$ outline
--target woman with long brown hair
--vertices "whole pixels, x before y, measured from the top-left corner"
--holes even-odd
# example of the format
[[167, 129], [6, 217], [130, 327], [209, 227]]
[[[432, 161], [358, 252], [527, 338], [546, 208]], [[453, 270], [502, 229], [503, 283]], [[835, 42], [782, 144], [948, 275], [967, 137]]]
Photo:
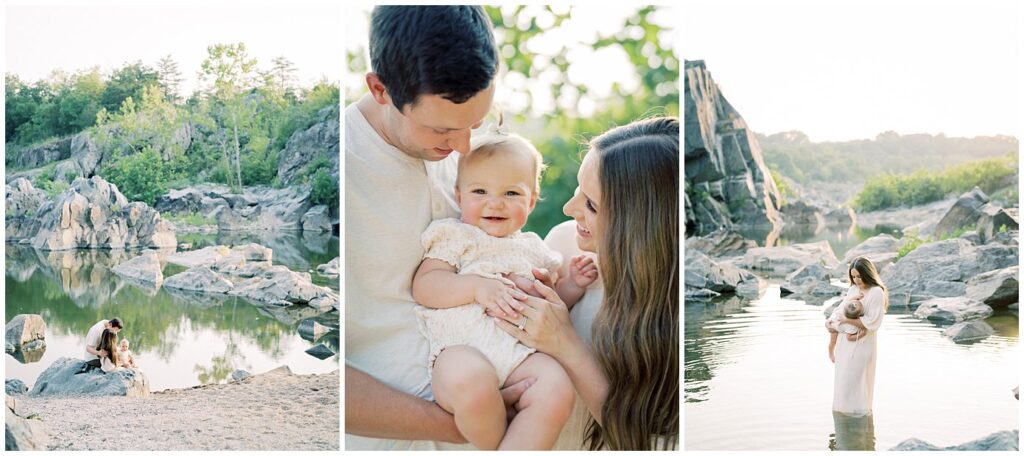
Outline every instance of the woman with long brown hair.
[[101, 367], [104, 372], [112, 372], [125, 369], [120, 366], [117, 338], [117, 334], [109, 330], [105, 329], [101, 335], [100, 343], [98, 347], [99, 351], [106, 351], [107, 355], [100, 358]]
[[[835, 366], [833, 411], [849, 415], [862, 416], [872, 412], [873, 392], [877, 354], [877, 333], [888, 307], [888, 291], [879, 278], [877, 270], [871, 261], [863, 257], [858, 257], [851, 262], [848, 271], [848, 275], [851, 285], [837, 311], [842, 312], [843, 304], [852, 300], [859, 300], [863, 303], [864, 311], [860, 318], [847, 318], [844, 314], [838, 317], [840, 323], [847, 323], [861, 329], [860, 333], [838, 338], [835, 354]], [[835, 330], [826, 325], [831, 332]]]
[[[563, 237], [567, 226], [574, 230], [579, 250], [597, 253], [603, 296], [592, 309], [593, 320], [577, 315], [586, 301], [600, 296], [601, 288], [591, 288], [571, 314], [551, 288], [537, 280], [530, 287], [542, 296], [518, 302], [526, 319], [518, 322], [498, 321], [501, 326], [524, 343], [559, 360], [568, 373], [589, 416], [585, 432], [579, 431], [576, 444], [594, 449], [627, 450], [669, 449], [678, 445], [679, 422], [678, 337], [679, 333], [678, 210], [679, 121], [675, 118], [662, 117], [638, 121], [611, 130], [593, 140], [578, 173], [579, 186], [576, 195], [564, 206], [564, 212], [575, 220], [554, 228], [547, 239]], [[574, 434], [569, 427], [562, 434]]]

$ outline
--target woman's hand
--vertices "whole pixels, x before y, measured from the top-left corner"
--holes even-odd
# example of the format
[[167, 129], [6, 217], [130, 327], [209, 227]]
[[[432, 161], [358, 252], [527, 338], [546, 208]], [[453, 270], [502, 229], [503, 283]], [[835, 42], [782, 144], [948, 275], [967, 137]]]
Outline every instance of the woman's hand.
[[573, 338], [578, 338], [570, 320], [568, 308], [551, 288], [538, 280], [533, 282], [533, 288], [541, 294], [541, 298], [531, 296], [517, 302], [512, 306], [527, 318], [523, 330], [518, 327], [523, 318], [505, 317], [497, 315], [495, 321], [498, 326], [524, 344], [558, 359], [560, 352], [570, 346]]
[[854, 334], [847, 334], [847, 337], [848, 341], [855, 342], [866, 336], [868, 330], [861, 328], [858, 333]]
[[550, 272], [542, 268], [534, 268], [532, 271], [533, 278], [523, 277], [517, 274], [503, 274], [503, 277], [513, 282], [518, 289], [532, 296], [539, 297], [544, 297], [535, 289], [534, 285], [535, 281], [539, 281], [544, 285], [550, 288], [554, 287]]

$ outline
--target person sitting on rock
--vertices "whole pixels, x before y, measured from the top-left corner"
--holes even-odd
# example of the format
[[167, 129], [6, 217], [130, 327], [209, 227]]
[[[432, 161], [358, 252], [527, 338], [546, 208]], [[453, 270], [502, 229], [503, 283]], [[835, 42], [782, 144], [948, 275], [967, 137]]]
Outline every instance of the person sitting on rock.
[[119, 354], [116, 332], [105, 329], [101, 336], [101, 340], [99, 344], [98, 350], [107, 354], [99, 357], [100, 365], [101, 369], [106, 373], [114, 372], [127, 369], [123, 366], [123, 362]]
[[115, 336], [123, 327], [121, 320], [117, 318], [107, 320], [100, 320], [89, 329], [86, 338], [85, 357], [86, 362], [79, 373], [101, 367], [100, 357], [109, 356], [109, 352], [98, 349], [100, 345], [102, 335], [104, 331], [111, 331]]
[[133, 354], [129, 349], [130, 343], [128, 339], [121, 339], [118, 345], [118, 357], [120, 361], [120, 366], [127, 368], [136, 368], [138, 367], [135, 361]]

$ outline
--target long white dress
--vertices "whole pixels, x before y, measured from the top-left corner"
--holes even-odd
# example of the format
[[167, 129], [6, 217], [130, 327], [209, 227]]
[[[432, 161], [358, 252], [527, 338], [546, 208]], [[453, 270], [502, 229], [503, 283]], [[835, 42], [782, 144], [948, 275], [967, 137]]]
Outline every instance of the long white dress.
[[[877, 332], [882, 322], [884, 314], [884, 291], [878, 287], [873, 287], [864, 293], [862, 301], [864, 305], [864, 314], [860, 319], [868, 334], [856, 341], [849, 341], [844, 334], [840, 334], [836, 347], [833, 410], [850, 415], [865, 415], [870, 413], [872, 409], [877, 350]], [[856, 285], [850, 287], [842, 304], [833, 312], [841, 312], [843, 305], [859, 293]]]

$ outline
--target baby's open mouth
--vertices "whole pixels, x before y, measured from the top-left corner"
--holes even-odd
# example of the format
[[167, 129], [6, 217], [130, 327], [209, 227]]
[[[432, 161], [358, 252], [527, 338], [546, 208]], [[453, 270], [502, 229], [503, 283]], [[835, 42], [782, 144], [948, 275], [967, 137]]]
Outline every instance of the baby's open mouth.
[[507, 218], [505, 217], [489, 216], [485, 216], [487, 217], [482, 217], [483, 219], [494, 222], [499, 222], [507, 220]]

